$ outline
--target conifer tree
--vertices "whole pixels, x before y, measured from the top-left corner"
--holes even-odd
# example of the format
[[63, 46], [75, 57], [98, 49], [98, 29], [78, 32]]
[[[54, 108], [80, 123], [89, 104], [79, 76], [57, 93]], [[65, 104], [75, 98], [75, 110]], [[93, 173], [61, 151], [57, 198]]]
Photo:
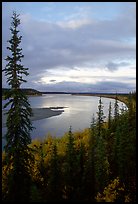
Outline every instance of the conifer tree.
[[66, 158], [65, 173], [66, 191], [66, 195], [68, 200], [71, 201], [74, 199], [75, 186], [76, 180], [75, 171], [76, 173], [76, 153], [74, 145], [74, 135], [73, 137], [71, 126], [70, 127], [68, 135], [68, 140], [66, 148]]
[[9, 100], [4, 107], [5, 109], [10, 104], [10, 108], [7, 113], [7, 132], [5, 136], [6, 141], [5, 150], [6, 154], [7, 168], [9, 172], [9, 177], [8, 181], [9, 181], [8, 187], [9, 187], [7, 200], [14, 202], [15, 201], [28, 201], [29, 197], [29, 172], [28, 174], [30, 156], [28, 144], [32, 143], [31, 142], [30, 132], [32, 129], [32, 125], [30, 121], [30, 117], [32, 113], [30, 105], [26, 96], [20, 89], [20, 85], [27, 80], [23, 80], [23, 75], [27, 75], [30, 74], [26, 71], [29, 69], [24, 67], [21, 63], [21, 61], [24, 56], [20, 47], [22, 36], [19, 36], [19, 32], [18, 27], [20, 24], [19, 14], [18, 16], [15, 11], [13, 13], [11, 27], [10, 29], [12, 37], [8, 41], [10, 45], [6, 48], [12, 53], [5, 59], [8, 62], [4, 70], [7, 77], [7, 82], [11, 89], [7, 94], [5, 99]]
[[112, 119], [111, 115], [112, 111], [111, 113], [112, 109], [111, 102], [109, 104], [109, 108], [108, 121], [108, 129], [112, 128], [111, 127], [111, 117]]
[[114, 118], [115, 122], [116, 122], [119, 116], [119, 110], [118, 99], [117, 94], [116, 94], [114, 106]]
[[95, 152], [94, 168], [95, 172], [95, 182], [96, 190], [99, 191], [104, 187], [107, 182], [108, 178], [108, 174], [109, 164], [108, 159], [106, 153], [105, 133], [105, 131], [103, 127], [104, 119], [105, 117], [103, 111], [103, 104], [100, 96], [99, 102], [97, 116], [98, 114], [97, 123], [96, 129], [97, 129], [96, 133], [96, 138], [95, 145], [96, 143]]
[[100, 137], [98, 141], [98, 142], [95, 153], [95, 162], [94, 160], [95, 166], [95, 190], [97, 191], [101, 191], [104, 187], [105, 186], [107, 185], [109, 174], [109, 165], [108, 158], [106, 154], [106, 147], [105, 142], [103, 138], [104, 137]]
[[77, 151], [77, 158], [76, 162], [77, 166], [76, 171], [76, 182], [75, 193], [76, 201], [83, 201], [86, 195], [84, 190], [85, 188], [84, 186], [86, 182], [84, 175], [85, 168], [86, 158], [86, 153], [84, 145], [81, 139], [78, 140], [80, 140], [79, 143], [79, 149]]
[[97, 116], [98, 116], [97, 119], [97, 128], [98, 132], [97, 136], [100, 137], [103, 130], [103, 125], [105, 117], [103, 111], [103, 104], [100, 96], [99, 102]]
[[108, 129], [106, 131], [106, 152], [110, 166], [110, 173], [111, 171], [112, 166], [113, 154], [112, 156], [113, 152], [112, 154], [113, 150], [112, 152], [114, 140], [114, 135], [112, 125], [113, 127], [112, 113], [112, 109], [111, 102], [109, 103], [109, 107], [108, 111], [109, 109], [108, 118]]
[[90, 127], [89, 143], [88, 150], [88, 156], [87, 161], [85, 166], [84, 175], [83, 180], [84, 178], [83, 190], [84, 188], [84, 195], [85, 201], [89, 201], [94, 202], [95, 192], [95, 154], [97, 138], [96, 137], [96, 121], [93, 113], [92, 121]]
[[135, 111], [133, 110], [135, 110], [133, 106], [134, 106], [133, 103], [134, 105], [133, 98], [132, 98], [133, 96], [130, 91], [128, 98], [128, 117], [129, 127], [129, 131], [133, 130], [132, 129], [135, 116]]
[[59, 164], [59, 157], [57, 151], [57, 146], [55, 141], [54, 144], [52, 146], [51, 158], [50, 162], [50, 166], [48, 178], [48, 187], [47, 191], [49, 191], [48, 200], [51, 201], [60, 201], [62, 198], [61, 183], [61, 168]]

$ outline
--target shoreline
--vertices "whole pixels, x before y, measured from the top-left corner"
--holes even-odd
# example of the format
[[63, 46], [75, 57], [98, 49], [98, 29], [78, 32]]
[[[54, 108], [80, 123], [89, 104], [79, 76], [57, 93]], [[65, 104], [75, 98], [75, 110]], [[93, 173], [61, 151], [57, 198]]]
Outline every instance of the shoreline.
[[[33, 117], [32, 115], [30, 119], [32, 121], [44, 119], [52, 117], [57, 116], [63, 113], [64, 111], [63, 109], [67, 107], [51, 107], [49, 108], [32, 108]], [[7, 115], [5, 113], [8, 111], [6, 110], [2, 110], [2, 128], [5, 127], [6, 127]]]
[[[98, 94], [73, 94], [71, 95], [85, 96], [94, 96], [99, 97], [102, 96], [100, 97], [115, 99], [116, 98], [116, 94], [107, 94], [109, 93], [105, 94], [100, 94], [96, 93]], [[118, 99], [121, 103], [122, 101], [127, 107], [128, 105], [128, 94], [117, 94], [117, 101]]]

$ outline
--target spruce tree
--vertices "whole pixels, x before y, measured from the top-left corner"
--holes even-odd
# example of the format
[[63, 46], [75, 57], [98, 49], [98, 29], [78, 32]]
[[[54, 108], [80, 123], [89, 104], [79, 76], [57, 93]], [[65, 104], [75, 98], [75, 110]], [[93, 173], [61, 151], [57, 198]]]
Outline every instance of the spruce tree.
[[51, 155], [50, 166], [48, 178], [48, 188], [47, 190], [49, 194], [48, 193], [48, 197], [47, 200], [50, 201], [57, 201], [57, 202], [62, 200], [61, 182], [61, 168], [59, 162], [59, 155], [58, 155], [56, 142], [55, 140], [53, 145], [52, 143], [52, 150]]
[[83, 201], [89, 201], [93, 202], [95, 201], [94, 196], [95, 198], [95, 156], [96, 140], [96, 121], [93, 113], [92, 121], [90, 127], [89, 142], [88, 151], [88, 155], [84, 171], [84, 176], [83, 178], [84, 182], [83, 186], [84, 196], [85, 200]]
[[116, 94], [114, 106], [114, 118], [115, 122], [116, 122], [119, 116], [119, 110], [118, 99], [117, 94]]
[[135, 103], [133, 97], [132, 99], [133, 95], [132, 96], [131, 91], [128, 96], [128, 118], [129, 122], [128, 120], [129, 124], [129, 131], [131, 131], [133, 127], [133, 123], [135, 118], [135, 107], [134, 109], [135, 105], [134, 106]]
[[76, 179], [75, 194], [76, 200], [74, 201], [83, 201], [86, 195], [84, 189], [85, 191], [85, 187], [86, 181], [84, 175], [85, 168], [86, 158], [86, 152], [85, 147], [82, 141], [82, 139], [79, 139], [79, 147], [77, 151], [77, 158], [76, 162], [77, 166], [76, 171]]
[[109, 108], [108, 121], [108, 129], [112, 128], [111, 127], [111, 118], [112, 120], [111, 113], [112, 113], [111, 110], [112, 112], [111, 101], [109, 104]]
[[10, 40], [8, 40], [9, 44], [10, 44], [7, 48], [11, 53], [5, 60], [8, 62], [4, 70], [8, 85], [11, 87], [10, 91], [6, 95], [7, 102], [4, 107], [5, 109], [9, 104], [10, 108], [7, 112], [7, 123], [6, 121], [7, 128], [7, 132], [5, 136], [6, 142], [5, 148], [7, 167], [7, 172], [9, 172], [8, 178], [8, 190], [7, 201], [28, 201], [29, 197], [29, 174], [28, 172], [29, 168], [30, 150], [28, 146], [31, 142], [30, 132], [32, 129], [32, 125], [30, 121], [30, 117], [32, 113], [30, 105], [26, 96], [21, 90], [20, 87], [23, 82], [27, 81], [23, 79], [23, 75], [27, 75], [30, 74], [26, 71], [29, 69], [24, 67], [21, 63], [21, 61], [24, 56], [22, 53], [22, 48], [20, 48], [20, 45], [22, 37], [19, 34], [18, 26], [20, 25], [19, 15], [16, 14], [16, 12], [13, 12], [12, 21], [10, 30], [12, 35]]
[[99, 102], [97, 116], [98, 116], [97, 120], [97, 124], [96, 128], [97, 130], [95, 134], [96, 134], [95, 139], [95, 149], [94, 154], [95, 154], [94, 158], [94, 162], [95, 180], [95, 186], [96, 191], [101, 191], [106, 184], [108, 180], [108, 176], [109, 164], [108, 159], [106, 154], [106, 150], [105, 133], [106, 133], [103, 127], [104, 119], [105, 117], [103, 111], [103, 104], [100, 96]]
[[74, 145], [74, 137], [72, 133], [71, 127], [70, 127], [68, 135], [68, 140], [66, 148], [66, 156], [65, 173], [65, 180], [66, 192], [66, 196], [68, 200], [69, 201], [73, 201], [74, 197], [75, 188], [76, 180], [77, 179], [75, 174], [76, 170], [76, 153]]
[[112, 163], [113, 157], [112, 152], [114, 140], [113, 126], [112, 128], [113, 124], [112, 115], [112, 109], [111, 102], [109, 103], [109, 107], [108, 111], [109, 109], [108, 118], [108, 129], [106, 131], [106, 152], [110, 166], [110, 172], [111, 174]]
[[99, 102], [97, 116], [98, 116], [97, 119], [97, 123], [98, 137], [100, 137], [102, 132], [103, 132], [103, 125], [105, 117], [103, 111], [103, 104], [100, 96]]

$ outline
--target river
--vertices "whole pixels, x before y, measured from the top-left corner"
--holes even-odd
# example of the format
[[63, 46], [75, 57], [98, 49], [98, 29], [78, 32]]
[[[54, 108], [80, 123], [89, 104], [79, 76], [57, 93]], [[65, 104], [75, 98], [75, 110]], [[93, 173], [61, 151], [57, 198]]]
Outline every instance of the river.
[[[43, 119], [31, 122], [35, 128], [31, 133], [31, 137], [32, 139], [39, 138], [43, 138], [49, 134], [49, 133], [53, 136], [60, 137], [64, 135], [64, 133], [68, 131], [70, 126], [72, 126], [72, 131], [80, 131], [90, 126], [90, 125], [93, 113], [94, 114], [96, 118], [97, 116], [96, 112], [98, 111], [98, 107], [99, 97], [93, 96], [82, 96], [78, 95], [62, 94], [46, 94], [48, 95], [36, 96], [32, 96], [28, 97], [30, 103], [32, 108], [40, 108], [59, 107], [63, 107], [64, 112], [62, 114], [48, 118]], [[102, 98], [104, 115], [105, 115], [107, 120], [108, 114], [109, 104], [110, 100], [112, 105], [112, 110], [114, 106], [114, 99], [106, 98]], [[5, 131], [6, 133], [6, 128], [2, 128], [2, 134], [4, 137]], [[119, 102], [119, 107], [126, 106], [121, 102]], [[3, 99], [2, 103], [4, 106], [5, 102]], [[114, 111], [113, 109], [112, 114]]]

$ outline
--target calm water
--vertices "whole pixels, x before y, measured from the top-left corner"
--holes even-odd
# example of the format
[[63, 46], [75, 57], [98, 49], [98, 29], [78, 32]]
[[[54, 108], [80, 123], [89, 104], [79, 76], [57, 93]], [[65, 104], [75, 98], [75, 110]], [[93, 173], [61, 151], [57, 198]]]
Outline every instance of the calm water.
[[[47, 95], [33, 97], [29, 97], [29, 100], [32, 108], [56, 107], [65, 107], [64, 112], [60, 115], [45, 119], [34, 121], [32, 122], [34, 127], [36, 128], [31, 133], [32, 140], [33, 139], [38, 138], [42, 138], [48, 134], [49, 133], [54, 136], [61, 137], [64, 133], [68, 131], [70, 126], [72, 126], [72, 131], [82, 130], [85, 128], [89, 127], [92, 119], [92, 116], [94, 113], [96, 118], [97, 116], [96, 112], [98, 111], [98, 107], [99, 97], [85, 96], [81, 96], [61, 94], [49, 94]], [[101, 98], [104, 106], [104, 115], [108, 117], [108, 112], [109, 104], [110, 100], [113, 108], [114, 104], [114, 99], [105, 98]], [[2, 134], [6, 133], [6, 128], [2, 128]], [[119, 102], [120, 109], [122, 106], [122, 102]], [[1, 102], [4, 104], [5, 102], [6, 101]]]

